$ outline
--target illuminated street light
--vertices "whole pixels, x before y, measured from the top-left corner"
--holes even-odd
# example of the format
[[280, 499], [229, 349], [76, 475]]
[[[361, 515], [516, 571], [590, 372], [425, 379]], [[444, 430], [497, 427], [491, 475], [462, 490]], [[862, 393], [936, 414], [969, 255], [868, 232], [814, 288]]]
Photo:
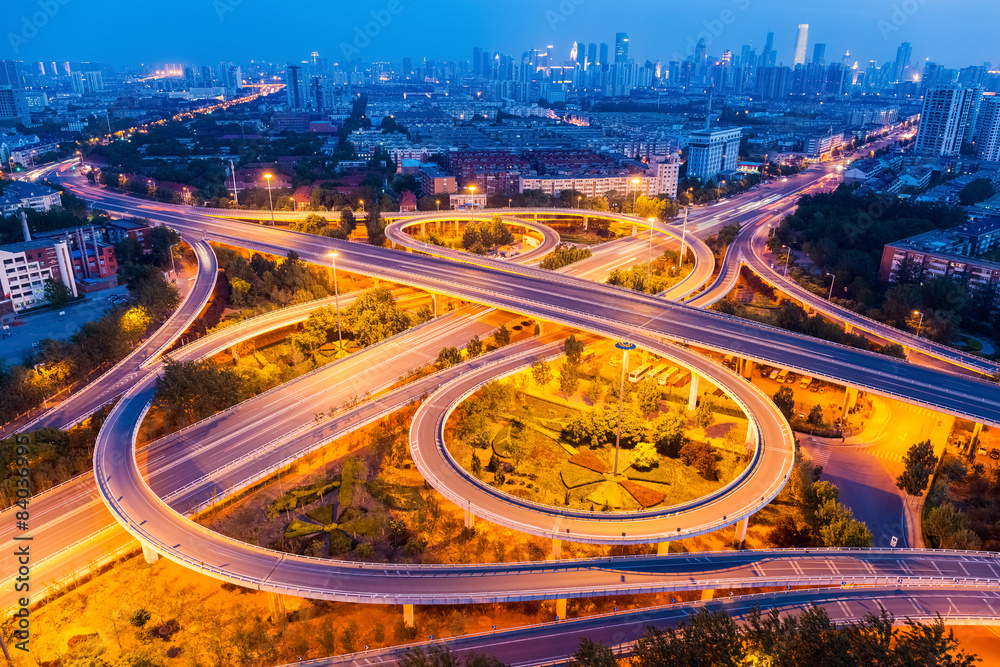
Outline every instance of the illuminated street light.
[[271, 215], [272, 226], [275, 226], [274, 212], [271, 191], [271, 182], [272, 174], [268, 173], [264, 175], [267, 183], [269, 199], [269, 203]]
[[782, 245], [782, 249], [786, 249], [786, 260], [784, 268], [783, 276], [787, 277], [787, 274], [790, 256], [790, 248], [786, 245]]
[[828, 300], [832, 300], [832, 296], [836, 277], [836, 275], [827, 271], [826, 275], [832, 277], [829, 293]]
[[628, 355], [629, 351], [636, 349], [636, 345], [629, 342], [624, 341], [617, 343], [615, 347], [623, 352], [622, 370], [621, 375], [619, 398], [618, 424], [617, 429], [613, 478], [616, 478], [618, 473], [619, 454], [620, 442], [622, 413], [622, 409], [624, 389], [625, 374], [628, 367]]
[[335, 306], [337, 313], [338, 341], [339, 352], [343, 353], [342, 333], [340, 316], [339, 301], [339, 290], [337, 281], [336, 262], [336, 257], [338, 256], [338, 252], [334, 251], [330, 251], [329, 254], [330, 255], [333, 269], [335, 296]]
[[471, 215], [471, 223], [474, 224], [475, 204], [475, 194], [477, 187], [474, 185], [467, 186], [471, 193], [470, 207]]
[[922, 329], [922, 324], [924, 316], [924, 313], [920, 311], [914, 311], [913, 315], [919, 315], [919, 319], [918, 324], [917, 333], [918, 339], [921, 335]]

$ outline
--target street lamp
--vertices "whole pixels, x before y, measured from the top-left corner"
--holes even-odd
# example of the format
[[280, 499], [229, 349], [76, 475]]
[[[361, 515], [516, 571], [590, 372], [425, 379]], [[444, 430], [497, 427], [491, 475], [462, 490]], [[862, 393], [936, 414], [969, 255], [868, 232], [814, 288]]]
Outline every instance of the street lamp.
[[690, 208], [690, 205], [684, 209], [684, 215], [682, 231], [682, 238], [678, 263], [678, 273], [681, 271], [683, 264], [684, 257], [686, 249], [686, 227], [688, 220], [688, 216]]
[[365, 215], [364, 204], [364, 200], [362, 199], [363, 200], [359, 200], [360, 208], [361, 206], [361, 211], [362, 215]]
[[508, 209], [512, 208], [512, 198], [509, 198], [508, 203]]
[[617, 430], [614, 469], [613, 476], [617, 478], [618, 468], [621, 428], [623, 397], [625, 376], [628, 366], [628, 355], [629, 351], [636, 349], [636, 345], [626, 341], [621, 341], [614, 346], [623, 352], [622, 370], [621, 375], [619, 399], [618, 425]]
[[267, 183], [269, 199], [269, 203], [271, 215], [272, 226], [275, 226], [274, 214], [272, 197], [271, 192], [271, 182], [272, 174], [268, 173], [264, 175]]
[[438, 199], [436, 201], [437, 211], [439, 214], [440, 210], [440, 199]]
[[921, 335], [922, 329], [922, 322], [924, 317], [924, 313], [919, 311], [914, 311], [913, 315], [919, 315], [918, 329], [917, 333], [918, 339]]
[[829, 293], [828, 300], [832, 301], [832, 297], [836, 276], [836, 275], [827, 271], [826, 275], [832, 277]]
[[579, 196], [578, 194], [578, 209], [582, 208], [582, 196]]
[[786, 245], [782, 245], [782, 248], [787, 250], [786, 255], [786, 260], [783, 275], [785, 277], [787, 277], [788, 266], [790, 257], [790, 248]]
[[176, 270], [175, 266], [173, 250], [179, 243], [169, 246], [168, 251], [170, 255], [172, 271], [172, 273], [176, 279]]
[[653, 242], [654, 224], [657, 218], [651, 217], [649, 218], [650, 228], [649, 243], [648, 247], [647, 266], [646, 286], [648, 290], [650, 285], [651, 275], [652, 253]]
[[475, 192], [477, 188], [475, 185], [467, 186], [471, 193], [470, 207], [471, 215], [471, 223], [474, 224], [475, 202]]
[[338, 338], [339, 352], [343, 353], [342, 335], [339, 306], [339, 290], [337, 281], [336, 264], [336, 258], [338, 254], [335, 250], [328, 253], [330, 254], [333, 269], [335, 293], [335, 306], [337, 313]]

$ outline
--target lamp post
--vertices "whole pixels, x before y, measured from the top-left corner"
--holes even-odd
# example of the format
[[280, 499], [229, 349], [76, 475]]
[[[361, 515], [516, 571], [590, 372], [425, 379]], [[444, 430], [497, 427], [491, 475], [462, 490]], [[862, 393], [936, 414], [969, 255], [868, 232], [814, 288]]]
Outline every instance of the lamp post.
[[678, 272], [680, 272], [682, 268], [686, 247], [686, 227], [688, 220], [688, 216], [690, 208], [690, 205], [684, 209], [684, 215], [682, 231], [682, 238], [678, 263]]
[[363, 198], [362, 200], [359, 200], [359, 203], [361, 208], [361, 212], [363, 216], [365, 215], [364, 202]]
[[924, 313], [920, 311], [914, 311], [913, 315], [919, 315], [919, 318], [917, 334], [918, 338], [921, 336], [922, 328], [922, 322], [924, 317]]
[[578, 201], [578, 209], [581, 209], [582, 207], [582, 196], [577, 195], [579, 196], [577, 197]]
[[653, 240], [654, 224], [656, 219], [652, 217], [649, 218], [650, 228], [649, 243], [648, 247], [647, 264], [647, 269], [646, 284], [647, 290], [650, 286]]
[[333, 269], [335, 293], [335, 306], [337, 313], [338, 340], [339, 352], [343, 353], [342, 335], [339, 306], [339, 290], [337, 281], [336, 264], [336, 258], [339, 254], [335, 251], [332, 251], [328, 254], [330, 255]]
[[274, 212], [273, 208], [273, 204], [271, 192], [271, 182], [272, 174], [268, 173], [264, 175], [267, 183], [269, 199], [269, 204], [271, 215], [272, 226], [275, 226]]
[[618, 422], [616, 440], [614, 467], [613, 477], [617, 477], [618, 469], [621, 427], [624, 387], [625, 375], [628, 365], [628, 353], [636, 348], [635, 344], [626, 341], [622, 341], [616, 344], [616, 348], [622, 350], [623, 354], [622, 369], [620, 385], [619, 400]]
[[829, 293], [828, 300], [832, 300], [832, 296], [836, 277], [836, 275], [827, 271], [826, 275], [832, 277]]
[[475, 204], [475, 192], [477, 188], [474, 184], [467, 187], [471, 193], [470, 207], [471, 215], [471, 223], [474, 224]]
[[440, 199], [438, 199], [436, 201], [437, 211], [439, 214], [440, 210]]
[[786, 245], [782, 245], [782, 249], [786, 249], [786, 260], [784, 268], [783, 276], [787, 277], [787, 274], [790, 256], [790, 248]]
[[174, 244], [168, 247], [168, 251], [171, 261], [172, 273], [176, 279], [176, 271], [174, 259], [173, 250], [178, 244]]

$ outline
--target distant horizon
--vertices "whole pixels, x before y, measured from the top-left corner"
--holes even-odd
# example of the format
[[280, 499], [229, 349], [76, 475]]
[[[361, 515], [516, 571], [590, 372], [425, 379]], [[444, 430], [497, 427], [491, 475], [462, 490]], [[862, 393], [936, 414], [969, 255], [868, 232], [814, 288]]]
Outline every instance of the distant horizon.
[[777, 63], [791, 66], [797, 25], [809, 23], [808, 59], [816, 43], [826, 44], [826, 62], [839, 62], [847, 50], [863, 70], [873, 58], [880, 64], [893, 61], [899, 43], [911, 42], [914, 65], [930, 59], [951, 69], [1000, 62], [1000, 48], [991, 32], [1000, 21], [1000, 3], [972, 0], [947, 3], [913, 0], [908, 4], [847, 0], [836, 7], [789, 7], [777, 0], [717, 0], [690, 7], [667, 7], [649, 0], [627, 0], [608, 7], [589, 0], [510, 0], [502, 6], [467, 6], [454, 0], [438, 0], [435, 13], [408, 0], [376, 0], [361, 6], [332, 8], [315, 0], [299, 4], [295, 12], [280, 12], [258, 0], [176, 0], [169, 9], [110, 0], [97, 6], [66, 0], [10, 0], [4, 5], [8, 28], [0, 47], [0, 60], [93, 62], [115, 66], [265, 62], [279, 65], [306, 60], [313, 50], [332, 62], [346, 62], [345, 54], [364, 62], [400, 62], [405, 58], [469, 63], [474, 46], [519, 58], [523, 52], [554, 47], [554, 65], [568, 61], [573, 42], [608, 44], [613, 59], [616, 32], [630, 34], [629, 56], [639, 62], [683, 60], [703, 36], [710, 56], [720, 56], [725, 49], [738, 56], [742, 45], [751, 45], [760, 55], [768, 32], [773, 32]]

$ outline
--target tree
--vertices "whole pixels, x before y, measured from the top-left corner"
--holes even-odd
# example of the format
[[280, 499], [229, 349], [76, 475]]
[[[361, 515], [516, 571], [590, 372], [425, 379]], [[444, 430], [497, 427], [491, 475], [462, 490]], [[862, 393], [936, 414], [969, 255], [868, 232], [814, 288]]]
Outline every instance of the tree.
[[590, 638], [584, 638], [580, 640], [579, 647], [572, 657], [570, 663], [570, 667], [618, 667], [619, 663], [613, 651], [610, 647], [600, 644], [594, 643]]
[[640, 383], [638, 391], [638, 403], [640, 411], [645, 414], [656, 412], [659, 410], [661, 396], [659, 386], [657, 382], [654, 378], [646, 378]]
[[805, 548], [810, 546], [812, 542], [811, 534], [808, 526], [798, 527], [794, 518], [787, 515], [781, 515], [765, 537], [765, 541], [774, 548]]
[[490, 226], [490, 235], [492, 238], [492, 245], [503, 246], [512, 244], [515, 240], [514, 236], [507, 225], [504, 224], [500, 216], [495, 216], [492, 220]]
[[120, 321], [121, 332], [124, 339], [129, 345], [133, 345], [141, 339], [153, 321], [144, 307], [140, 306], [135, 306], [122, 314]]
[[510, 667], [491, 656], [486, 656], [474, 653], [468, 653], [463, 657], [452, 654], [448, 648], [435, 645], [426, 652], [421, 648], [416, 648], [409, 651], [402, 657], [401, 663], [402, 667]]
[[787, 420], [791, 420], [794, 415], [795, 405], [793, 391], [788, 387], [783, 386], [773, 395], [772, 399], [775, 405]]
[[578, 367], [582, 361], [585, 344], [577, 339], [572, 333], [564, 342], [564, 351], [568, 363], [574, 367]]
[[680, 450], [680, 460], [687, 465], [694, 467], [705, 480], [713, 481], [718, 478], [718, 472], [717, 468], [718, 456], [708, 443], [692, 441], [683, 445]]
[[661, 416], [653, 424], [653, 441], [660, 455], [676, 458], [680, 455], [680, 451], [685, 442], [686, 419], [680, 411], [673, 410]]
[[365, 223], [367, 232], [368, 242], [373, 245], [378, 246], [383, 246], [387, 239], [385, 235], [383, 222], [381, 216], [381, 210], [378, 205], [373, 204], [368, 212]]
[[532, 378], [539, 387], [543, 387], [549, 384], [552, 379], [552, 371], [548, 364], [544, 360], [539, 360], [532, 363], [530, 367]]
[[656, 450], [656, 446], [652, 443], [646, 442], [641, 442], [635, 449], [633, 453], [631, 465], [637, 469], [648, 470], [659, 464], [659, 457]]
[[343, 312], [343, 325], [345, 330], [350, 331], [355, 338], [364, 345], [371, 345], [408, 329], [410, 325], [409, 315], [399, 309], [391, 292], [383, 287], [366, 290], [357, 297], [353, 304]]
[[927, 487], [937, 461], [931, 444], [929, 440], [912, 445], [908, 450], [903, 459], [904, 471], [897, 479], [896, 486], [910, 496], [920, 496]]
[[60, 280], [54, 280], [50, 278], [45, 280], [44, 289], [44, 296], [46, 301], [51, 305], [58, 308], [68, 304], [74, 298], [70, 289], [67, 285]]
[[823, 422], [823, 410], [821, 405], [816, 404], [811, 409], [807, 419], [808, 423], [815, 426], [820, 426]]
[[496, 331], [493, 336], [495, 344], [499, 347], [503, 347], [509, 344], [511, 339], [509, 330], [502, 324]]
[[467, 344], [465, 350], [468, 358], [471, 359], [480, 356], [483, 352], [483, 345], [477, 334]]
[[710, 398], [706, 397], [702, 399], [695, 412], [695, 420], [697, 425], [702, 428], [708, 428], [715, 420], [715, 416], [714, 412], [715, 408], [714, 404]]
[[959, 193], [959, 201], [962, 206], [970, 206], [988, 200], [996, 194], [992, 183], [987, 179], [977, 179], [968, 183]]
[[353, 209], [346, 206], [341, 210], [340, 217], [340, 226], [349, 236], [357, 228], [357, 221]]
[[970, 549], [974, 550], [980, 548], [981, 540], [973, 531], [969, 530], [968, 518], [964, 513], [957, 511], [952, 503], [945, 503], [931, 510], [921, 524], [928, 535], [936, 540], [939, 548], [946, 549]]
[[458, 364], [462, 362], [461, 352], [456, 347], [445, 347], [441, 349], [437, 358], [436, 365], [442, 370]]
[[563, 363], [560, 367], [560, 373], [559, 380], [560, 390], [567, 396], [573, 394], [579, 386], [579, 373], [576, 368], [567, 363]]
[[475, 477], [480, 478], [482, 474], [482, 464], [480, 460], [476, 451], [473, 451], [471, 461], [471, 471]]

